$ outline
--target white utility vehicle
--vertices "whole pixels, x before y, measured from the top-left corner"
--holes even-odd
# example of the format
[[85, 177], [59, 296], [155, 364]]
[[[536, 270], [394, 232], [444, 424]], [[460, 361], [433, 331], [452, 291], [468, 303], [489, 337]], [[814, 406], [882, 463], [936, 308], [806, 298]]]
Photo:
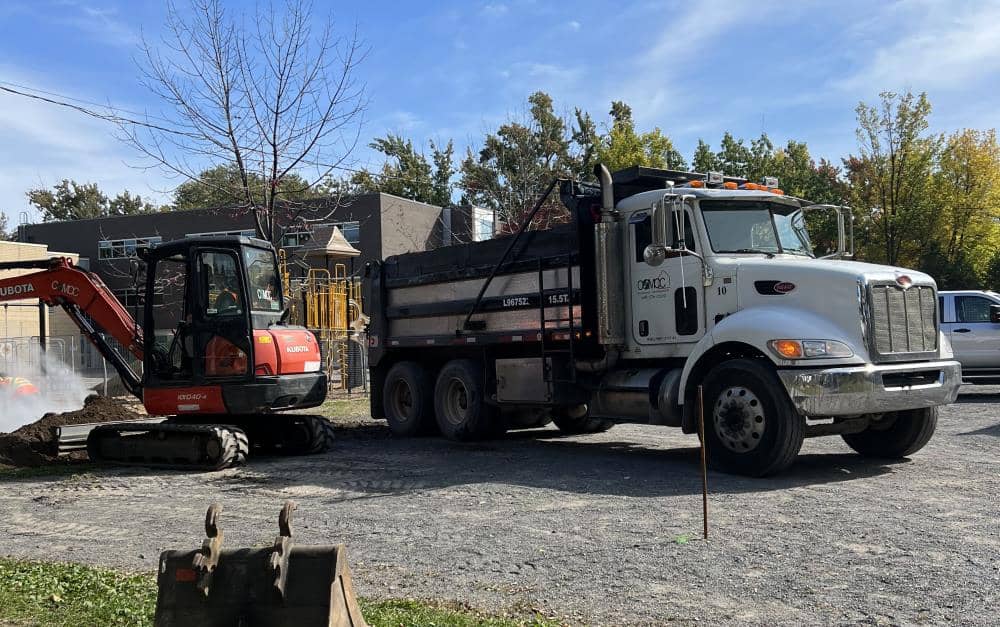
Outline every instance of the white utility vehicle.
[[1000, 294], [990, 291], [967, 291], [943, 291], [939, 293], [939, 308], [942, 332], [950, 342], [955, 358], [961, 363], [963, 379], [968, 383], [981, 384], [1000, 384]]
[[[954, 401], [961, 381], [960, 367], [940, 337], [935, 283], [930, 276], [911, 270], [835, 259], [852, 256], [853, 230], [843, 207], [817, 205], [782, 194], [773, 178], [760, 186], [738, 178], [635, 167], [613, 174], [600, 165], [596, 172], [600, 186], [562, 180], [560, 197], [572, 216], [569, 224], [545, 231], [526, 230], [547, 199], [540, 199], [514, 236], [393, 257], [368, 267], [373, 416], [386, 418], [397, 435], [437, 430], [454, 439], [489, 437], [509, 428], [539, 425], [551, 418], [564, 431], [578, 433], [605, 429], [614, 422], [638, 422], [681, 427], [685, 433], [697, 432], [697, 389], [702, 387], [708, 452], [715, 465], [739, 473], [764, 476], [790, 466], [806, 436], [840, 435], [861, 455], [904, 457], [924, 447], [936, 427], [937, 406]], [[837, 248], [830, 258], [816, 258], [805, 227], [807, 212], [830, 211]]]

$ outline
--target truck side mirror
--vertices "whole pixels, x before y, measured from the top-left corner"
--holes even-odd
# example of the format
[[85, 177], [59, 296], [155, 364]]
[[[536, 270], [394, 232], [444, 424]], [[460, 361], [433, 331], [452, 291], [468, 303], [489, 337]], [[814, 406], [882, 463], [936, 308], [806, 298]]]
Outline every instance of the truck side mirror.
[[667, 250], [668, 230], [670, 207], [663, 202], [658, 202], [653, 205], [651, 212], [652, 223], [651, 227], [652, 243], [646, 247], [643, 253], [644, 261], [651, 266], [658, 266], [662, 264], [666, 257]]
[[990, 323], [1000, 323], [1000, 305], [990, 305]]

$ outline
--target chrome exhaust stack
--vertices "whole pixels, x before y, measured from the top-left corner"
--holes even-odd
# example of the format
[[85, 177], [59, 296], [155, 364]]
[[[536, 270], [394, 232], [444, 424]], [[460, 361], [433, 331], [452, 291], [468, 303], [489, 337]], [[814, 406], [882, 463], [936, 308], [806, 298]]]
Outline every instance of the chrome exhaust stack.
[[597, 295], [598, 342], [606, 347], [612, 348], [624, 345], [624, 308], [620, 305], [624, 301], [622, 268], [623, 258], [620, 215], [615, 208], [613, 184], [611, 174], [606, 165], [598, 164], [595, 168], [595, 175], [600, 182], [602, 203], [599, 223], [595, 225], [595, 256]]

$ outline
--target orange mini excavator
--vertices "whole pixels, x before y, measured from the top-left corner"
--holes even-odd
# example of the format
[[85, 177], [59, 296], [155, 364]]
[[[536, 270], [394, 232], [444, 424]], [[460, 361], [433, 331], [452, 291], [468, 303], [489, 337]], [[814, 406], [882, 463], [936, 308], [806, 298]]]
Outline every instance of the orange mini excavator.
[[[36, 298], [51, 306], [61, 306], [115, 369], [126, 387], [142, 401], [148, 414], [169, 417], [161, 423], [112, 423], [98, 426], [88, 434], [87, 451], [94, 461], [182, 468], [219, 469], [244, 462], [251, 449], [283, 454], [307, 454], [326, 450], [332, 438], [331, 426], [323, 417], [275, 412], [319, 406], [325, 400], [327, 388], [318, 341], [308, 329], [289, 325], [275, 255], [270, 243], [250, 237], [191, 237], [136, 251], [145, 266], [143, 316], [130, 314], [98, 276], [73, 265], [69, 259], [0, 263], [0, 269], [33, 268], [37, 271], [0, 280], [0, 301]], [[131, 365], [138, 359], [142, 370]]]

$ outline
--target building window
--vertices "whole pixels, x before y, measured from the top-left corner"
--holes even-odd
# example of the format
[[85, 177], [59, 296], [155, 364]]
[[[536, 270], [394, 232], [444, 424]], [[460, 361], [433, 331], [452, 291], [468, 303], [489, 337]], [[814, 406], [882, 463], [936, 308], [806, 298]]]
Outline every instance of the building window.
[[[118, 289], [114, 291], [114, 295], [126, 308], [130, 309], [143, 306], [145, 301], [145, 289], [129, 288]], [[163, 305], [163, 289], [156, 289], [154, 292], [153, 305]]]
[[[360, 223], [357, 221], [347, 221], [343, 222], [325, 223], [312, 225], [311, 229], [333, 226], [339, 228], [347, 241], [354, 246], [358, 245], [360, 241]], [[311, 240], [311, 230], [298, 230], [286, 232], [282, 239], [281, 248], [295, 248], [300, 247]]]
[[98, 245], [98, 258], [102, 260], [121, 259], [135, 257], [137, 253], [137, 249], [161, 243], [163, 239], [159, 236], [152, 236], [113, 240], [99, 240]]
[[473, 241], [484, 241], [494, 238], [495, 219], [493, 210], [484, 208], [474, 207], [472, 217]]
[[213, 237], [236, 236], [251, 238], [256, 238], [256, 231], [253, 229], [245, 229], [243, 230], [224, 231], [191, 233], [187, 233], [185, 237]]

